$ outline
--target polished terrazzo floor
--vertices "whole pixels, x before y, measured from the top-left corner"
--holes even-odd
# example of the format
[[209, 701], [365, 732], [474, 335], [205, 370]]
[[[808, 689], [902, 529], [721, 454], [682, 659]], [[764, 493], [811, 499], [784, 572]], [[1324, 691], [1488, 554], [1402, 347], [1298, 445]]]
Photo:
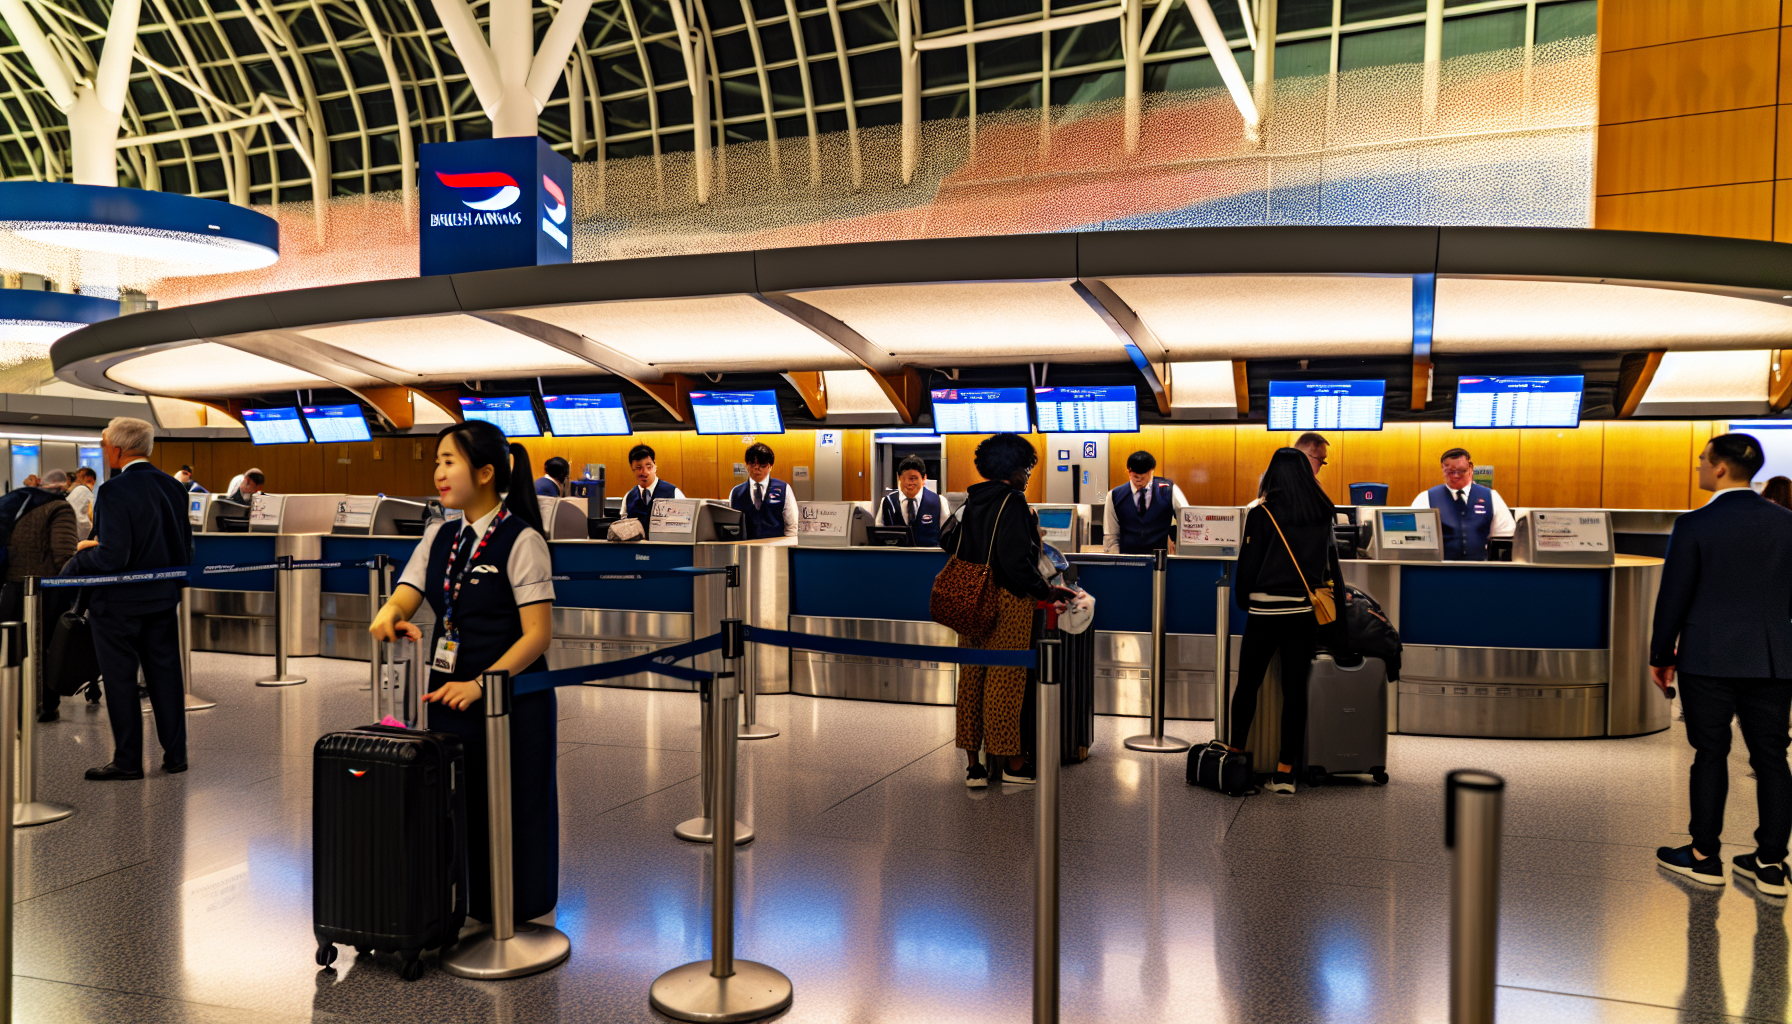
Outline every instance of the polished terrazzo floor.
[[[1786, 911], [1737, 887], [1692, 891], [1652, 866], [1653, 847], [1685, 840], [1687, 751], [1679, 728], [1633, 741], [1515, 742], [1393, 737], [1389, 784], [1230, 800], [1185, 786], [1182, 757], [1133, 754], [1118, 745], [1140, 720], [1098, 719], [1095, 757], [1063, 773], [1063, 1016], [1066, 1021], [1446, 1021], [1448, 862], [1441, 841], [1441, 778], [1451, 767], [1491, 768], [1509, 779], [1499, 1000], [1502, 1021], [1786, 1021], [1788, 1009]], [[574, 942], [571, 962], [534, 979], [479, 984], [431, 971], [413, 985], [398, 980], [395, 958], [341, 959], [333, 973], [316, 970], [310, 926], [310, 747], [320, 733], [364, 721], [361, 664], [295, 658], [308, 685], [258, 690], [267, 659], [195, 654], [196, 688], [220, 705], [191, 715], [191, 772], [132, 783], [85, 783], [79, 771], [110, 756], [104, 713], [77, 702], [43, 732], [42, 796], [78, 806], [74, 818], [18, 834], [16, 1020], [39, 1022], [624, 1022], [664, 1020], [647, 1007], [647, 986], [661, 970], [708, 955], [707, 850], [674, 839], [671, 826], [697, 811], [697, 706], [694, 695], [582, 688], [561, 691], [562, 886], [558, 922]], [[1032, 789], [966, 792], [948, 709], [783, 697], [762, 699], [760, 717], [784, 730], [780, 738], [741, 744], [741, 815], [760, 835], [738, 858], [739, 955], [780, 967], [795, 983], [788, 1021], [1017, 1023], [1030, 1019]], [[1728, 841], [1750, 842], [1753, 789], [1737, 743]], [[1172, 733], [1205, 739], [1206, 723], [1173, 723]]]

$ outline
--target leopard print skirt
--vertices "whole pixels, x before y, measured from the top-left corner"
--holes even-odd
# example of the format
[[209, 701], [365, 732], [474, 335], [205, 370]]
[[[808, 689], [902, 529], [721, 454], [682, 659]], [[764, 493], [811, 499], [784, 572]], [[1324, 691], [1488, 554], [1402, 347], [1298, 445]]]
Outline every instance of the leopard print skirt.
[[[957, 693], [957, 747], [970, 752], [983, 747], [993, 756], [1019, 756], [1022, 752], [1020, 719], [1027, 677], [1025, 668], [964, 665], [959, 670]], [[1031, 646], [1034, 602], [997, 586], [991, 588], [997, 611], [994, 629], [985, 636], [959, 636], [959, 647], [1021, 651]]]

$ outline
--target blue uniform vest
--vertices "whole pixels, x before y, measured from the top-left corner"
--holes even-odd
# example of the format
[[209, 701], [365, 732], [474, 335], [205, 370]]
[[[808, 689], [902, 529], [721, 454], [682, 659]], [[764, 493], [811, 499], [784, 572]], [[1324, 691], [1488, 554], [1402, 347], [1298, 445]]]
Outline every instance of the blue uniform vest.
[[[510, 715], [515, 913], [519, 921], [547, 914], [557, 903], [559, 836], [557, 785], [557, 705], [553, 689], [516, 698]], [[522, 637], [520, 614], [514, 599], [508, 569], [510, 552], [528, 525], [514, 514], [498, 525], [477, 561], [471, 566], [457, 558], [455, 573], [464, 580], [452, 611], [461, 644], [453, 674], [431, 670], [429, 681], [431, 691], [449, 681], [476, 678]], [[489, 921], [491, 873], [487, 832], [488, 778], [483, 701], [458, 711], [441, 703], [428, 705], [429, 729], [458, 735], [463, 743], [467, 773], [469, 914]], [[426, 653], [431, 656], [443, 631], [444, 582], [448, 557], [462, 532], [460, 520], [440, 527], [429, 551], [424, 595], [437, 619]], [[547, 670], [545, 656], [530, 666], [528, 672]]]
[[1117, 522], [1106, 527], [1118, 531], [1120, 554], [1149, 554], [1160, 548], [1165, 548], [1173, 526], [1173, 485], [1170, 481], [1159, 478], [1152, 481], [1148, 508], [1142, 518], [1139, 513], [1130, 482], [1115, 488], [1111, 493]]
[[[645, 526], [650, 510], [650, 501], [643, 501], [640, 489], [638, 485], [627, 492], [624, 503], [624, 516], [641, 518]], [[657, 481], [649, 500], [673, 499], [676, 495], [676, 487], [662, 479]]]
[[1493, 491], [1485, 486], [1473, 483], [1468, 490], [1466, 515], [1459, 513], [1453, 495], [1447, 486], [1440, 484], [1427, 491], [1430, 506], [1438, 510], [1443, 532], [1444, 556], [1446, 560], [1483, 561], [1487, 559], [1493, 516]]
[[[940, 498], [931, 490], [923, 487], [917, 499], [915, 522], [910, 524], [914, 547], [938, 548], [942, 519]], [[888, 492], [885, 496], [882, 520], [885, 525], [902, 525], [904, 521], [902, 507], [906, 500], [900, 490]]]
[[786, 536], [785, 509], [790, 497], [787, 483], [774, 478], [765, 480], [765, 495], [760, 507], [754, 508], [752, 493], [754, 483], [750, 480], [736, 486], [731, 493], [729, 506], [743, 513], [743, 537], [747, 540]]

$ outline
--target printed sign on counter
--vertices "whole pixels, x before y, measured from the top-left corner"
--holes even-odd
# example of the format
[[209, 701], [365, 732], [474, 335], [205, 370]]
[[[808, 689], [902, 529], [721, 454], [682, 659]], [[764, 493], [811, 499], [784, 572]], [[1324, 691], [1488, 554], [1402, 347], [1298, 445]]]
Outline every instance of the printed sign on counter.
[[280, 523], [284, 499], [284, 495], [276, 495], [263, 492], [259, 492], [252, 496], [249, 519], [251, 529], [262, 526], [277, 528]]
[[338, 501], [333, 525], [338, 527], [361, 528], [365, 529], [371, 526], [374, 509], [378, 496], [348, 496]]
[[1547, 512], [1535, 511], [1530, 514], [1534, 547], [1539, 551], [1568, 552], [1604, 552], [1608, 550], [1608, 534], [1604, 513]]
[[189, 497], [188, 514], [190, 524], [197, 527], [203, 527], [207, 500], [204, 496]]
[[800, 503], [799, 533], [829, 536], [844, 536], [848, 534], [851, 510], [851, 503]]
[[1237, 508], [1205, 508], [1188, 506], [1180, 510], [1178, 545], [1215, 545], [1236, 547], [1241, 544], [1240, 513]]
[[649, 536], [657, 538], [663, 533], [675, 534], [692, 532], [696, 506], [696, 500], [662, 499], [653, 503], [650, 523]]

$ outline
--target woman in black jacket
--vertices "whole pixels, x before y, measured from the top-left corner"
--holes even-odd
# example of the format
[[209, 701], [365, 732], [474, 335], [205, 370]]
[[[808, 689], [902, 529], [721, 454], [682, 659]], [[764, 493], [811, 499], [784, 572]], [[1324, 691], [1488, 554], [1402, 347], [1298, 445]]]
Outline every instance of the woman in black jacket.
[[1251, 729], [1259, 690], [1273, 656], [1280, 653], [1282, 706], [1279, 761], [1268, 788], [1274, 793], [1294, 793], [1293, 767], [1304, 748], [1307, 714], [1307, 680], [1320, 629], [1308, 591], [1332, 590], [1336, 610], [1344, 607], [1342, 576], [1333, 537], [1334, 507], [1318, 485], [1307, 456], [1296, 448], [1281, 448], [1273, 455], [1260, 486], [1261, 503], [1249, 511], [1236, 575], [1235, 595], [1248, 612], [1235, 691], [1232, 699], [1230, 747], [1241, 750]]
[[[1038, 456], [1030, 442], [1016, 434], [996, 434], [980, 442], [973, 459], [985, 481], [971, 486], [959, 511], [942, 526], [940, 547], [973, 564], [990, 564], [997, 612], [993, 629], [983, 636], [960, 635], [959, 647], [989, 649], [1027, 649], [1033, 645], [1035, 601], [1053, 599], [1053, 590], [1039, 572], [1041, 539], [1035, 515], [1028, 505], [1025, 488]], [[967, 787], [982, 788], [993, 782], [1034, 783], [1036, 769], [1023, 757], [1020, 719], [1026, 686], [1025, 668], [961, 666], [957, 686], [957, 745], [968, 753]], [[991, 755], [987, 767], [978, 760], [981, 746]]]

